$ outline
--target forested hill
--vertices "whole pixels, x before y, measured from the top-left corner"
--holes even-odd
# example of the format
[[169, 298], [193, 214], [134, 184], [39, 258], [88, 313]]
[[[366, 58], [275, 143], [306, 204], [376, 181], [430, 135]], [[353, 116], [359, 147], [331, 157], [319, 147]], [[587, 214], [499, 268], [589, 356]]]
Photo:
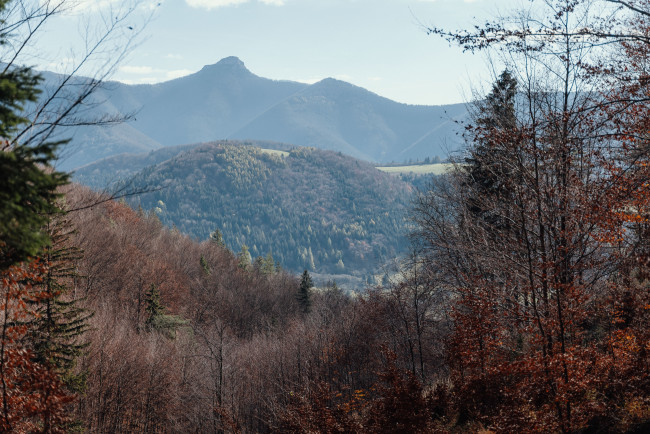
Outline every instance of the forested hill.
[[156, 151], [147, 156], [115, 157], [84, 168], [77, 173], [77, 179], [95, 187], [116, 174], [115, 167], [125, 167], [124, 177], [137, 170], [129, 185], [130, 189], [140, 190], [163, 187], [157, 191], [139, 195], [129, 200], [132, 207], [155, 212], [164, 223], [199, 239], [207, 239], [214, 230], [220, 230], [226, 245], [237, 253], [246, 244], [253, 259], [270, 254], [285, 267], [295, 271], [307, 270], [328, 274], [352, 274], [364, 278], [385, 261], [402, 252], [407, 244], [404, 234], [406, 227], [405, 213], [410, 201], [412, 187], [398, 178], [381, 172], [368, 163], [331, 151], [324, 151], [311, 148], [297, 148], [286, 152], [226, 142], [200, 145]]

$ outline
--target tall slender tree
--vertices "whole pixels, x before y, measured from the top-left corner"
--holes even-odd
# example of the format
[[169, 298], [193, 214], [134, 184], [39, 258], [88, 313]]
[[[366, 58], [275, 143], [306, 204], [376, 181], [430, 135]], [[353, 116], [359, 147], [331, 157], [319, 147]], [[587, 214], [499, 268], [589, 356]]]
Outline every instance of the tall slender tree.
[[311, 289], [313, 286], [313, 281], [310, 275], [307, 270], [304, 270], [296, 297], [304, 313], [308, 313], [311, 308]]
[[[83, 335], [88, 329], [88, 320], [92, 315], [78, 304], [79, 300], [75, 298], [69, 289], [77, 276], [75, 262], [82, 258], [82, 252], [71, 244], [70, 239], [75, 230], [64, 214], [56, 214], [50, 218], [45, 230], [50, 239], [50, 244], [46, 246], [40, 257], [44, 267], [43, 274], [32, 285], [39, 290], [39, 296], [28, 301], [34, 316], [25, 324], [29, 330], [27, 337], [28, 345], [33, 350], [33, 360], [49, 372], [49, 377], [56, 380], [56, 384], [63, 384], [68, 399], [72, 400], [76, 394], [82, 393], [85, 388], [86, 373], [76, 371], [77, 360], [82, 355], [87, 343], [83, 341]], [[60, 431], [69, 428], [70, 421], [60, 418], [55, 411], [48, 410], [42, 413], [41, 420], [44, 432]], [[57, 398], [48, 396], [47, 388], [45, 401]]]
[[474, 216], [497, 230], [507, 228], [507, 216], [498, 216], [497, 211], [499, 203], [512, 200], [517, 167], [517, 157], [516, 148], [511, 142], [517, 139], [516, 99], [517, 93], [517, 81], [506, 68], [493, 85], [491, 91], [483, 101], [477, 102], [474, 111], [475, 120], [467, 131], [470, 142], [469, 155], [465, 160], [468, 210]]
[[53, 217], [47, 225], [46, 230], [51, 242], [45, 249], [41, 257], [46, 265], [44, 278], [40, 285], [46, 298], [33, 306], [38, 318], [32, 323], [31, 342], [39, 361], [50, 365], [60, 374], [73, 393], [83, 390], [83, 375], [75, 375], [73, 371], [77, 359], [82, 353], [87, 344], [81, 340], [88, 328], [87, 321], [92, 315], [79, 306], [79, 301], [70, 290], [78, 276], [75, 262], [81, 259], [83, 255], [80, 249], [71, 244], [71, 237], [74, 232], [73, 224], [62, 214]]

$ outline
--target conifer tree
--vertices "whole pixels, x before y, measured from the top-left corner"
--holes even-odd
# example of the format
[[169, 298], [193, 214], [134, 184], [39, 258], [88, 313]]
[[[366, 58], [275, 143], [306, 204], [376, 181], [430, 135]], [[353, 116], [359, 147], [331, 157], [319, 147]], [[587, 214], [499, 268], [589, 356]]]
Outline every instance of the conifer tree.
[[260, 270], [262, 273], [268, 275], [277, 273], [276, 272], [275, 261], [270, 251], [267, 255], [263, 260], [261, 265]]
[[465, 188], [467, 195], [466, 204], [470, 213], [494, 229], [501, 229], [506, 225], [504, 216], [495, 215], [496, 203], [509, 200], [516, 166], [516, 156], [512, 151], [511, 142], [517, 138], [515, 131], [517, 123], [515, 108], [517, 89], [517, 81], [507, 69], [501, 73], [484, 101], [478, 104], [474, 125], [469, 129], [472, 141], [469, 157], [467, 159]]
[[75, 365], [75, 361], [87, 345], [78, 341], [87, 329], [87, 321], [91, 315], [84, 309], [78, 306], [78, 300], [69, 294], [69, 284], [77, 275], [74, 262], [82, 257], [80, 249], [70, 245], [69, 240], [74, 231], [65, 216], [61, 215], [55, 217], [48, 223], [46, 232], [51, 240], [51, 245], [46, 247], [42, 258], [46, 263], [46, 274], [42, 285], [46, 296], [45, 300], [37, 305], [35, 309], [38, 313], [33, 334], [33, 342], [36, 353], [42, 362], [52, 364], [63, 376], [64, 380], [74, 381], [72, 370]]
[[240, 251], [237, 256], [238, 258], [238, 263], [239, 267], [243, 269], [247, 269], [251, 266], [252, 258], [247, 245], [243, 244]]
[[201, 255], [200, 260], [200, 265], [202, 270], [205, 274], [206, 275], [210, 275], [211, 273], [211, 271], [208, 263], [207, 262], [207, 261], [203, 255]]
[[[79, 300], [70, 295], [70, 284], [77, 275], [74, 262], [82, 257], [82, 251], [70, 244], [70, 238], [74, 232], [71, 222], [65, 218], [65, 214], [59, 214], [52, 217], [43, 232], [50, 238], [51, 244], [45, 247], [41, 259], [44, 263], [44, 272], [40, 282], [35, 282], [35, 287], [40, 289], [40, 295], [28, 301], [33, 307], [34, 317], [27, 325], [30, 330], [28, 341], [33, 350], [34, 361], [49, 371], [52, 378], [64, 385], [69, 399], [84, 391], [86, 372], [75, 372], [77, 360], [83, 353], [88, 344], [82, 340], [83, 335], [88, 329], [88, 319], [93, 315], [78, 305]], [[42, 422], [45, 432], [65, 429], [69, 421], [57, 419], [54, 413], [45, 411], [42, 415]]]
[[147, 314], [147, 318], [145, 323], [148, 331], [156, 331], [171, 339], [175, 339], [177, 330], [182, 327], [188, 325], [188, 321], [177, 315], [165, 314], [166, 308], [162, 303], [160, 291], [155, 284], [151, 284], [149, 291], [145, 294], [147, 304], [145, 310]]
[[161, 302], [160, 297], [160, 292], [156, 285], [152, 283], [149, 289], [145, 295], [146, 297], [146, 306], [145, 310], [147, 314], [146, 324], [148, 328], [154, 327], [157, 319], [164, 314], [165, 309]]
[[216, 229], [215, 231], [210, 234], [210, 241], [221, 247], [225, 247], [225, 244], [223, 240], [223, 236], [220, 230]]
[[[42, 230], [47, 221], [47, 216], [57, 211], [55, 199], [58, 195], [56, 189], [69, 181], [66, 174], [48, 169], [55, 157], [55, 151], [63, 142], [43, 142], [23, 146], [12, 137], [29, 121], [21, 113], [26, 104], [35, 102], [40, 92], [37, 88], [42, 78], [26, 67], [2, 67], [6, 70], [0, 72], [0, 204], [0, 269], [5, 269], [40, 253], [43, 246], [48, 243], [47, 234]], [[6, 8], [8, 1], [0, 1], [0, 12]], [[1, 44], [5, 35], [0, 35]]]
[[311, 308], [311, 289], [313, 286], [313, 282], [311, 277], [307, 270], [304, 270], [302, 275], [300, 284], [297, 296], [297, 299], [304, 313], [308, 313]]

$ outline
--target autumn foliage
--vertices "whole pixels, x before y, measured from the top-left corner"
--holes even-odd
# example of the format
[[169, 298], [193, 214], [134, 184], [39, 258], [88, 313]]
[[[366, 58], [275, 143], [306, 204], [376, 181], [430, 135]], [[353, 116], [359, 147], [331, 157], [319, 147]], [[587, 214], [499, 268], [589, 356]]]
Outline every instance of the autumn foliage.
[[37, 361], [36, 355], [29, 344], [28, 336], [30, 329], [29, 324], [38, 314], [30, 307], [33, 303], [43, 301], [50, 296], [37, 285], [42, 281], [48, 265], [40, 261], [33, 261], [28, 264], [10, 267], [2, 273], [2, 333], [0, 343], [0, 373], [2, 405], [0, 416], [0, 430], [7, 432], [64, 432], [63, 426], [71, 420], [69, 414], [66, 410], [66, 404], [72, 401], [73, 395], [68, 392], [54, 367], [50, 364]]
[[[164, 227], [154, 212], [137, 211], [74, 184], [62, 190], [69, 213], [50, 220], [64, 222], [63, 239], [50, 230], [50, 243], [39, 247], [40, 256], [3, 268], [0, 277], [0, 432], [60, 432], [75, 429], [91, 432], [323, 432], [327, 433], [524, 432], [644, 432], [650, 424], [650, 151], [647, 60], [650, 44], [649, 1], [608, 2], [614, 18], [604, 21], [590, 10], [595, 1], [542, 1], [542, 15], [519, 30], [502, 22], [489, 23], [475, 33], [440, 33], [467, 48], [495, 48], [507, 54], [507, 68], [475, 105], [465, 132], [467, 149], [450, 175], [433, 180], [430, 189], [419, 194], [413, 208], [413, 251], [386, 274], [385, 285], [349, 295], [332, 283], [315, 289], [307, 272], [303, 281], [273, 265], [272, 254], [251, 264], [226, 249], [218, 236], [202, 242]], [[624, 58], [612, 57], [609, 46], [623, 51]], [[55, 315], [55, 306], [67, 315], [67, 321]]]

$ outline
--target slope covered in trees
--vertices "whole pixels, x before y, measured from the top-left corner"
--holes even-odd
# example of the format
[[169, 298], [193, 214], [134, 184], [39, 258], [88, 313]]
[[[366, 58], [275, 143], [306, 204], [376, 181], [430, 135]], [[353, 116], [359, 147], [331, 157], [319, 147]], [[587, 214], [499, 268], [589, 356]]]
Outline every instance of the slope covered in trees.
[[[85, 320], [84, 341], [89, 344], [78, 359], [73, 373], [85, 378], [83, 390], [66, 409], [66, 415], [87, 431], [134, 432], [284, 432], [323, 431], [334, 424], [347, 432], [362, 432], [389, 425], [396, 429], [434, 426], [426, 412], [429, 400], [421, 399], [423, 367], [430, 374], [439, 373], [439, 347], [431, 344], [441, 322], [428, 320], [414, 335], [404, 335], [414, 318], [406, 290], [393, 298], [374, 291], [363, 297], [348, 298], [333, 284], [320, 289], [311, 288], [307, 272], [301, 280], [268, 264], [247, 264], [214, 239], [199, 243], [176, 231], [164, 228], [155, 215], [139, 213], [125, 205], [110, 201], [97, 205], [101, 198], [83, 187], [71, 186], [65, 195], [70, 210], [68, 224], [76, 229], [70, 241], [85, 253], [72, 260], [78, 276], [69, 281], [68, 300], [74, 293], [81, 307], [95, 314]], [[435, 314], [434, 294], [420, 294], [419, 315]], [[420, 342], [422, 350], [405, 357], [409, 341]]]
[[[406, 244], [405, 234], [406, 212], [411, 196], [411, 187], [396, 177], [380, 172], [369, 164], [337, 153], [309, 148], [296, 148], [284, 154], [267, 152], [255, 147], [226, 142], [196, 146], [182, 151], [169, 158], [167, 154], [158, 158], [166, 149], [149, 154], [145, 161], [153, 164], [141, 170], [129, 182], [130, 189], [163, 188], [129, 200], [132, 206], [155, 211], [163, 223], [200, 239], [205, 239], [216, 230], [220, 231], [227, 246], [237, 252], [246, 244], [253, 258], [270, 254], [284, 266], [297, 272], [306, 269], [320, 273], [365, 275], [405, 250]], [[92, 184], [94, 180], [105, 181], [107, 176], [114, 176], [115, 157], [83, 169], [75, 176]], [[130, 166], [119, 159], [123, 171]], [[145, 163], [134, 163], [135, 170]]]

